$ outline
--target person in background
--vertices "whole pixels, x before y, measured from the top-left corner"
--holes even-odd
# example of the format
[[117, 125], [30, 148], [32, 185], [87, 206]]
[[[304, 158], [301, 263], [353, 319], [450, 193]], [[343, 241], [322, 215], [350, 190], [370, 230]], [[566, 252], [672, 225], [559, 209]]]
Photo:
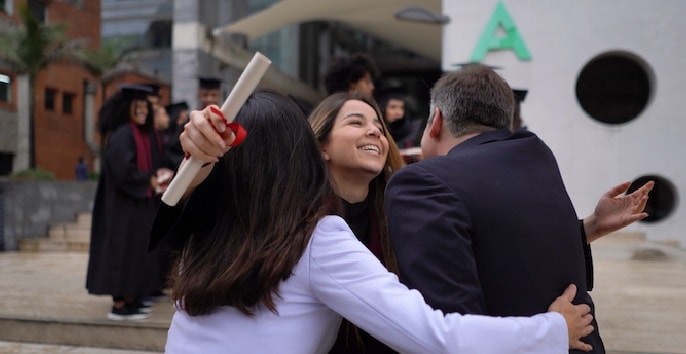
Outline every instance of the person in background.
[[[397, 257], [401, 282], [423, 293], [429, 304], [448, 313], [483, 314], [498, 316], [524, 316], [536, 313], [571, 282], [579, 287], [575, 303], [587, 304], [594, 310], [589, 288], [588, 266], [591, 262], [589, 244], [593, 239], [584, 234], [585, 223], [579, 222], [565, 188], [552, 152], [537, 136], [525, 130], [511, 131], [515, 102], [510, 86], [494, 71], [482, 65], [476, 64], [443, 75], [431, 91], [430, 114], [421, 142], [424, 159], [401, 169], [392, 176], [386, 189], [385, 200], [392, 245]], [[595, 210], [614, 211], [603, 216], [613, 220], [609, 225], [615, 230], [648, 216], [642, 211], [648, 196], [645, 190], [622, 200], [624, 207]], [[576, 350], [605, 353], [599, 332], [593, 331]], [[604, 205], [616, 195], [616, 187], [598, 203]], [[611, 215], [622, 215], [620, 224]], [[595, 234], [597, 230], [585, 230], [589, 234]]]
[[150, 90], [150, 92], [147, 97], [148, 100], [151, 104], [152, 108], [151, 108], [153, 113], [156, 114], [160, 108], [164, 106], [161, 104], [160, 86], [156, 84], [147, 83], [142, 85], [146, 87]]
[[221, 86], [222, 82], [221, 79], [214, 77], [200, 77], [198, 81], [199, 83], [198, 96], [199, 108], [201, 109], [208, 106], [212, 104], [216, 105], [221, 106], [222, 95]]
[[236, 117], [236, 123], [243, 125], [248, 134], [243, 143], [239, 143], [216, 105], [193, 113], [180, 138], [184, 151], [208, 164], [196, 175], [180, 204], [173, 207], [161, 205], [150, 237], [152, 247], [164, 235], [183, 240], [183, 250], [174, 275], [172, 296], [176, 305], [165, 348], [165, 353], [325, 353], [333, 344], [342, 315], [400, 352], [429, 353], [565, 353], [568, 346], [576, 346], [579, 338], [591, 331], [587, 305], [573, 306], [569, 303], [576, 289], [572, 285], [550, 305], [553, 311], [531, 317], [495, 318], [454, 314], [446, 316], [425, 306], [420, 294], [403, 286], [352, 233], [346, 223], [337, 215], [339, 207], [319, 145], [299, 108], [290, 100], [274, 92], [258, 90], [249, 97]]
[[528, 90], [513, 89], [513, 92], [515, 100], [515, 108], [513, 118], [512, 126], [511, 130], [514, 132], [520, 129], [527, 129], [525, 125], [521, 116], [521, 103], [525, 100]]
[[169, 129], [170, 123], [170, 117], [165, 106], [159, 105], [155, 110], [153, 107], [154, 115], [154, 127], [158, 132], [164, 134]]
[[188, 121], [189, 111], [189, 105], [184, 101], [171, 104], [166, 107], [168, 114], [169, 112], [170, 121], [169, 126], [165, 133], [166, 137], [166, 147], [167, 155], [173, 168], [177, 168], [184, 157], [184, 153], [180, 145], [179, 136], [183, 130], [183, 126]]
[[88, 167], [85, 162], [83, 156], [79, 156], [75, 169], [75, 177], [77, 181], [84, 181], [88, 180]]
[[372, 96], [375, 88], [374, 81], [379, 77], [379, 71], [374, 62], [369, 56], [363, 53], [356, 53], [349, 55], [332, 57], [328, 67], [324, 75], [324, 83], [327, 94], [330, 95], [337, 92], [356, 91]]
[[417, 121], [411, 121], [405, 117], [406, 113], [405, 106], [405, 102], [406, 94], [404, 88], [400, 87], [390, 87], [380, 90], [378, 102], [382, 112], [384, 120], [393, 139], [400, 149], [416, 146], [415, 142], [419, 133], [421, 122]]
[[147, 253], [147, 240], [159, 201], [156, 190], [159, 185], [158, 175], [170, 172], [162, 166], [163, 156], [162, 143], [154, 127], [152, 107], [147, 98], [151, 91], [143, 85], [124, 85], [119, 92], [105, 102], [99, 113], [99, 129], [102, 141], [102, 164], [94, 203], [86, 287], [90, 294], [113, 296], [113, 305], [106, 318], [117, 321], [132, 321], [146, 319], [151, 306], [143, 304], [141, 299], [153, 291], [159, 289], [158, 262], [156, 255]]

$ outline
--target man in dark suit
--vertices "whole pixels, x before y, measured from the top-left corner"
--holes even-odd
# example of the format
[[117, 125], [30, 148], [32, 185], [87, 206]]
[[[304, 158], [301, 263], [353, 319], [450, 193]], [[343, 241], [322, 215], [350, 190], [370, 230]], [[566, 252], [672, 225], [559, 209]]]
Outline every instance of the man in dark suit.
[[[411, 288], [419, 289], [429, 305], [447, 312], [473, 313], [504, 316], [529, 315], [546, 311], [549, 303], [570, 283], [576, 283], [578, 290], [575, 302], [588, 304], [594, 312], [592, 299], [587, 291], [585, 252], [588, 246], [551, 150], [533, 133], [521, 130], [514, 133], [510, 131], [515, 104], [512, 91], [507, 83], [491, 69], [481, 65], [470, 65], [456, 72], [446, 74], [437, 82], [431, 94], [431, 112], [422, 140], [423, 160], [405, 167], [393, 175], [386, 189], [386, 208], [392, 244], [398, 261], [401, 280]], [[574, 353], [592, 349], [592, 353], [605, 353], [604, 347], [594, 319], [595, 331], [580, 342], [569, 344]]]

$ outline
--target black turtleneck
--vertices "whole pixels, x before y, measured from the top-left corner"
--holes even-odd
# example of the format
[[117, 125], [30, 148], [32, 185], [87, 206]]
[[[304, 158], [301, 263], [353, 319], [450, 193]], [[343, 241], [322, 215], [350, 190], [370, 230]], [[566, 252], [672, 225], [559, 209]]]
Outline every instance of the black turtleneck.
[[344, 218], [357, 238], [366, 246], [369, 247], [370, 240], [369, 231], [369, 204], [368, 199], [357, 203], [349, 203], [342, 199], [345, 211]]

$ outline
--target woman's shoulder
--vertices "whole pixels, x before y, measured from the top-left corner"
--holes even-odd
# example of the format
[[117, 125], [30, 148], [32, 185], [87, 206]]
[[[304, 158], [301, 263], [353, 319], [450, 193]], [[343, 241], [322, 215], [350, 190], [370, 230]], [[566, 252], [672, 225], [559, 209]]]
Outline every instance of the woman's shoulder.
[[126, 136], [132, 136], [133, 130], [132, 132], [132, 127], [128, 124], [125, 124], [121, 125], [115, 129], [114, 129], [110, 135], [110, 139], [116, 138], [120, 138]]
[[351, 232], [349, 227], [345, 220], [341, 217], [337, 215], [326, 215], [319, 220], [314, 230], [313, 239], [315, 235], [322, 235], [335, 234], [343, 232]]
[[357, 250], [358, 246], [365, 248], [357, 239], [344, 219], [336, 215], [328, 215], [321, 218], [317, 224], [310, 240], [309, 251], [313, 257], [335, 254], [341, 254], [353, 250]]

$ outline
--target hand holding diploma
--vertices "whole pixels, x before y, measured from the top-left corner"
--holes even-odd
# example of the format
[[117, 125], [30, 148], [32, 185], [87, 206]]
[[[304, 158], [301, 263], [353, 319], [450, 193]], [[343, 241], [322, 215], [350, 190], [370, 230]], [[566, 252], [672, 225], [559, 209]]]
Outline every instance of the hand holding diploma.
[[[220, 110], [216, 106], [212, 105], [200, 111], [195, 111], [191, 113], [190, 119], [180, 137], [182, 148], [190, 158], [186, 158], [182, 163], [177, 174], [162, 197], [162, 201], [166, 204], [172, 206], [176, 205], [188, 188], [196, 185], [207, 176], [208, 170], [201, 176], [196, 175], [207, 162], [216, 162], [229, 148], [236, 138], [236, 133], [240, 139], [241, 133], [230, 125], [243, 104], [254, 90], [271, 63], [269, 59], [258, 52], [254, 56], [241, 75]], [[218, 148], [222, 153], [216, 154]], [[204, 120], [207, 124], [201, 123], [200, 120]], [[213, 130], [212, 134], [207, 130]], [[232, 130], [231, 134], [226, 130]]]
[[[210, 164], [216, 163], [225, 153], [229, 151], [237, 136], [226, 125], [225, 120], [217, 106], [211, 105], [200, 111], [192, 111], [189, 120], [180, 136], [180, 143], [184, 151], [191, 156], [203, 166], [209, 163]], [[187, 186], [189, 190], [201, 183], [210, 171], [210, 167], [200, 170]], [[190, 160], [187, 159], [182, 162], [182, 166]]]

